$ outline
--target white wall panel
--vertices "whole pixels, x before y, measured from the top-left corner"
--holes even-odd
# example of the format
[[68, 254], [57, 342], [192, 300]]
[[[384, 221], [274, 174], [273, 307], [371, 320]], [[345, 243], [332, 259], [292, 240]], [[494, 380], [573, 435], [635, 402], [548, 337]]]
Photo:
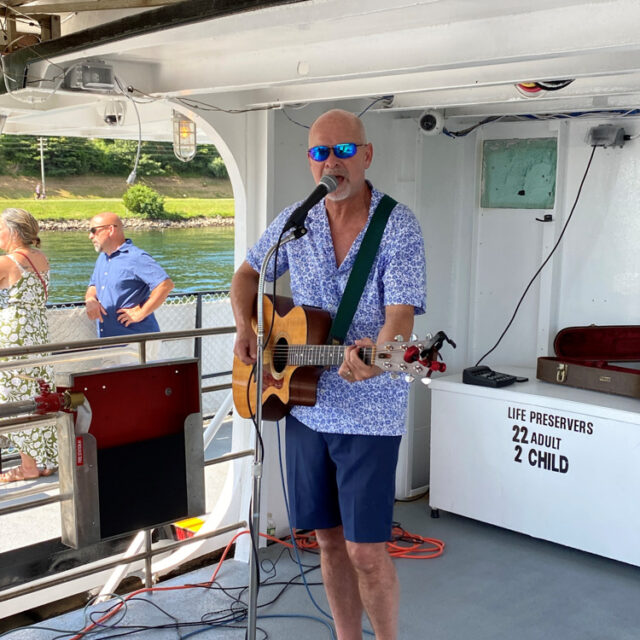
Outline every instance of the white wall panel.
[[[640, 144], [633, 139], [622, 148], [597, 149], [580, 200], [563, 241], [562, 269], [556, 330], [568, 326], [586, 324], [636, 324], [640, 322], [640, 161]], [[588, 129], [599, 121], [572, 123], [569, 145], [569, 161], [565, 210], [574, 199], [591, 150], [585, 142]], [[640, 124], [635, 120], [619, 121], [630, 135], [640, 131]]]
[[[453, 139], [442, 136], [422, 140], [421, 183], [416, 210], [425, 229], [429, 282], [428, 319], [437, 319], [438, 328], [451, 328], [452, 337], [460, 343], [458, 351], [447, 359], [453, 370], [468, 366], [493, 345], [507, 323], [525, 287], [557, 239], [573, 204], [591, 149], [586, 142], [587, 130], [604, 121], [595, 117], [589, 121], [493, 123], [462, 139]], [[583, 192], [560, 246], [530, 290], [503, 342], [487, 361], [489, 365], [533, 366], [536, 356], [548, 352], [556, 332], [564, 326], [586, 324], [634, 324], [640, 319], [640, 200], [640, 144], [631, 139], [623, 149], [597, 149]], [[555, 136], [559, 139], [557, 196], [554, 210], [483, 209], [479, 208], [480, 152], [483, 139]], [[631, 135], [640, 130], [640, 123], [631, 118], [620, 121]], [[534, 220], [549, 212], [555, 217], [553, 223], [541, 223]], [[463, 128], [453, 123], [450, 128]]]

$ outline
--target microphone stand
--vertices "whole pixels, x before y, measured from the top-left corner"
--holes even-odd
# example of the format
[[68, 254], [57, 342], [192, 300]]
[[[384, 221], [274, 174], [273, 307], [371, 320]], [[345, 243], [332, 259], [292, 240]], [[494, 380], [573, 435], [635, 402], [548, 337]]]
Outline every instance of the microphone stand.
[[263, 261], [259, 275], [257, 299], [257, 326], [256, 331], [257, 349], [255, 373], [256, 381], [256, 404], [255, 419], [257, 431], [252, 472], [253, 479], [251, 503], [251, 527], [252, 549], [249, 562], [249, 594], [247, 632], [246, 636], [247, 640], [255, 640], [256, 635], [258, 581], [258, 571], [257, 558], [259, 538], [260, 514], [260, 505], [262, 470], [260, 443], [261, 439], [257, 436], [262, 434], [262, 408], [264, 345], [264, 334], [263, 301], [266, 271], [270, 259], [276, 249], [292, 240], [300, 238], [307, 233], [307, 229], [299, 225], [269, 249]]

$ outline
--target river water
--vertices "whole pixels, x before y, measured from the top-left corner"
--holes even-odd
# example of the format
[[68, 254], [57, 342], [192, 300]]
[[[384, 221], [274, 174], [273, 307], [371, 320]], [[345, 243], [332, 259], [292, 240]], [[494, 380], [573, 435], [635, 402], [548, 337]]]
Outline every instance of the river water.
[[[166, 271], [175, 284], [174, 292], [181, 293], [210, 290], [227, 290], [230, 285], [234, 264], [234, 228], [230, 226], [182, 229], [127, 231], [127, 235], [136, 245], [150, 253]], [[51, 271], [51, 282], [49, 292], [49, 303], [57, 303], [83, 301], [85, 293], [97, 256], [86, 232], [58, 231], [42, 231], [40, 235], [42, 242], [41, 248], [49, 259]]]

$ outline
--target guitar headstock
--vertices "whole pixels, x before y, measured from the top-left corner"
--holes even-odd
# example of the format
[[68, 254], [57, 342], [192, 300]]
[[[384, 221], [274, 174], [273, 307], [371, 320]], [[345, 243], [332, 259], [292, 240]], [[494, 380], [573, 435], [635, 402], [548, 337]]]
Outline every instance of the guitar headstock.
[[412, 382], [416, 379], [420, 379], [425, 384], [429, 384], [433, 371], [446, 372], [446, 364], [442, 361], [437, 361], [440, 356], [439, 351], [445, 341], [455, 348], [456, 344], [441, 330], [433, 336], [429, 334], [422, 340], [418, 340], [413, 334], [410, 341], [404, 341], [401, 336], [397, 336], [395, 341], [385, 343], [377, 347], [374, 363], [385, 371], [391, 372], [391, 376], [396, 378], [403, 373], [407, 382]]

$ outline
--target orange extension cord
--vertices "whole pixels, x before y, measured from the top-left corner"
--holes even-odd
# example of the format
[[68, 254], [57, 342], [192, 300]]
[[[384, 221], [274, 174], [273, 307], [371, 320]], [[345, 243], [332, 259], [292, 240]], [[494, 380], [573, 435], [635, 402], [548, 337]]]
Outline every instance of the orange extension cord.
[[[408, 533], [398, 526], [394, 526], [392, 530], [392, 541], [387, 542], [387, 548], [390, 555], [395, 558], [416, 559], [425, 559], [436, 558], [443, 553], [445, 545], [442, 541]], [[234, 535], [225, 548], [222, 555], [210, 580], [205, 583], [164, 587], [157, 587], [143, 588], [135, 591], [126, 596], [120, 603], [102, 617], [88, 626], [70, 639], [72, 640], [80, 640], [90, 631], [116, 614], [127, 600], [144, 593], [189, 589], [212, 586], [215, 581], [219, 571], [232, 546], [239, 537], [251, 533], [247, 528]], [[314, 550], [318, 548], [318, 543], [313, 532], [302, 534], [296, 534], [295, 538], [298, 548], [304, 550]], [[293, 543], [260, 532], [261, 537], [283, 545], [289, 548], [293, 548]]]
[[[392, 540], [387, 543], [387, 549], [390, 555], [395, 558], [416, 559], [429, 559], [438, 557], [443, 553], [445, 546], [444, 542], [436, 539], [428, 538], [409, 533], [405, 531], [400, 526], [395, 525], [392, 530]], [[304, 550], [314, 550], [318, 548], [318, 544], [314, 532], [304, 534], [298, 533], [295, 535], [298, 548]], [[286, 543], [281, 540], [264, 535], [270, 539], [291, 547], [291, 543]]]

